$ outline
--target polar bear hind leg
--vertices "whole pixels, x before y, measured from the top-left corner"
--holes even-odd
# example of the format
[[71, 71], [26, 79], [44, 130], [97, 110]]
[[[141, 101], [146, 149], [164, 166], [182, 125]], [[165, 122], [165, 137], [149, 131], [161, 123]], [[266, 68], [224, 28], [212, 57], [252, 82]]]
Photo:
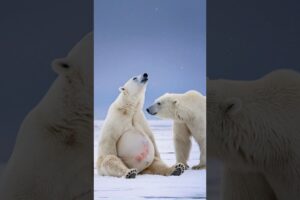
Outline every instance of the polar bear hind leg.
[[135, 169], [128, 169], [121, 159], [114, 155], [106, 155], [108, 156], [103, 156], [99, 158], [97, 163], [98, 173], [103, 175], [110, 176], [120, 177], [131, 178], [135, 178], [137, 174], [137, 170]]
[[156, 157], [151, 165], [143, 171], [142, 170], [141, 174], [155, 174], [167, 176], [173, 175], [171, 176], [177, 176], [181, 175], [184, 171], [185, 167], [184, 164], [180, 163], [178, 163], [171, 167], [167, 166], [161, 159]]

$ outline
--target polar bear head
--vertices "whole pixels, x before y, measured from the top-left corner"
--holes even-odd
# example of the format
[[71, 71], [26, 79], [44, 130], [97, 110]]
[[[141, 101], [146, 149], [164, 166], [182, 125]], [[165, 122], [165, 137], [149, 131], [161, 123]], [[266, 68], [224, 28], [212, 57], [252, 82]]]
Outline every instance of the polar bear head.
[[143, 73], [145, 74], [138, 75], [131, 78], [121, 87], [119, 89], [120, 93], [121, 91], [121, 96], [123, 99], [124, 100], [129, 103], [139, 103], [139, 102], [144, 100], [145, 93], [148, 80], [148, 75], [147, 73]]
[[175, 94], [171, 94], [167, 93], [155, 100], [154, 104], [147, 108], [146, 110], [150, 115], [154, 115], [161, 118], [165, 118], [169, 119], [170, 118], [174, 118], [175, 114], [176, 113], [174, 113], [177, 101], [177, 98]]
[[160, 118], [165, 119], [171, 119], [179, 121], [184, 121], [189, 120], [190, 116], [189, 117], [190, 109], [185, 105], [184, 104], [185, 100], [188, 94], [187, 93], [183, 94], [167, 93], [155, 100], [154, 104], [147, 108], [146, 110], [150, 115], [154, 115]]
[[59, 78], [66, 80], [70, 83], [84, 85], [88, 92], [93, 90], [92, 85], [93, 87], [93, 81], [91, 78], [93, 75], [93, 50], [92, 46], [93, 42], [93, 33], [89, 33], [80, 41], [73, 47], [66, 57], [62, 58], [55, 59], [52, 63], [52, 67], [54, 71], [58, 74]]
[[[42, 108], [48, 110], [44, 113], [53, 112], [53, 106], [57, 107], [60, 111], [64, 109], [65, 114], [71, 110], [84, 109], [91, 113], [93, 103], [92, 99], [93, 91], [93, 72], [93, 33], [89, 33], [73, 47], [66, 57], [55, 59], [52, 63], [52, 69], [56, 72], [58, 76], [45, 97], [43, 103], [45, 106]], [[55, 104], [52, 106], [48, 105], [50, 104]]]

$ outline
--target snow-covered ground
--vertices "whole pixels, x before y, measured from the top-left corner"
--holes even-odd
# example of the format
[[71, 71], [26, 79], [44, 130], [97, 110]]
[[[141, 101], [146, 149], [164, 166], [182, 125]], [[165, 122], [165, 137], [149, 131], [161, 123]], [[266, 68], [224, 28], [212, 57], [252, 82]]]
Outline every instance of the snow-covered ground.
[[[182, 199], [186, 200], [193, 199], [206, 199], [206, 170], [186, 170], [182, 176], [173, 176], [167, 177], [155, 175], [139, 175], [134, 179], [129, 179], [110, 177], [105, 177], [97, 175], [95, 167], [94, 170], [94, 199], [128, 199], [132, 200], [139, 199]], [[151, 128], [154, 133], [158, 148], [161, 154], [162, 159], [169, 165], [175, 164], [175, 158], [174, 147], [172, 137], [172, 122], [163, 120], [153, 120], [149, 122]], [[94, 140], [94, 161], [97, 157], [97, 148], [100, 134], [99, 134], [103, 121], [95, 121], [94, 124], [95, 135]], [[188, 164], [192, 166], [197, 164], [199, 160], [199, 148], [193, 140], [190, 158]]]

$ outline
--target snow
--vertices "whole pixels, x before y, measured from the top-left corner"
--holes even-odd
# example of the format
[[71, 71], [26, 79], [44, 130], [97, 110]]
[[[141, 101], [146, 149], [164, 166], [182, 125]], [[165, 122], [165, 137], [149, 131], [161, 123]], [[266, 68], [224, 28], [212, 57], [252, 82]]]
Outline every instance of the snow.
[[[206, 170], [187, 170], [180, 176], [172, 176], [168, 177], [156, 175], [139, 175], [134, 179], [129, 179], [110, 177], [99, 176], [94, 167], [94, 199], [128, 199], [132, 200], [139, 199], [182, 199], [186, 200], [193, 199], [206, 199]], [[158, 148], [161, 154], [162, 159], [168, 164], [171, 165], [175, 164], [175, 158], [174, 147], [172, 137], [172, 122], [164, 120], [149, 120], [150, 127], [154, 133]], [[103, 121], [97, 120], [94, 123], [94, 130], [95, 134], [94, 141], [94, 159], [96, 162], [100, 131]], [[194, 140], [192, 144], [191, 154], [189, 160], [189, 167], [198, 164], [199, 160], [199, 149]]]

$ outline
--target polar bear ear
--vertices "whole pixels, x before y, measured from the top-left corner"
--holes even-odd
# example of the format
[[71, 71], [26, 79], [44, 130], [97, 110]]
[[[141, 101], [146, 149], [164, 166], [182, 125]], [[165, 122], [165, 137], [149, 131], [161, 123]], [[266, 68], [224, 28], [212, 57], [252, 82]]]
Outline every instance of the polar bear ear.
[[120, 87], [119, 90], [120, 92], [126, 95], [127, 93], [128, 95], [128, 92], [126, 88], [124, 87]]
[[70, 65], [68, 64], [66, 59], [64, 58], [58, 58], [60, 59], [55, 59], [52, 63], [52, 67], [54, 71], [58, 74], [63, 74], [70, 70]]
[[121, 92], [125, 91], [125, 88], [123, 87], [119, 87], [119, 91]]
[[240, 99], [238, 98], [230, 98], [226, 100], [221, 104], [221, 107], [225, 114], [232, 115], [234, 115], [241, 111], [242, 107], [242, 103]]

